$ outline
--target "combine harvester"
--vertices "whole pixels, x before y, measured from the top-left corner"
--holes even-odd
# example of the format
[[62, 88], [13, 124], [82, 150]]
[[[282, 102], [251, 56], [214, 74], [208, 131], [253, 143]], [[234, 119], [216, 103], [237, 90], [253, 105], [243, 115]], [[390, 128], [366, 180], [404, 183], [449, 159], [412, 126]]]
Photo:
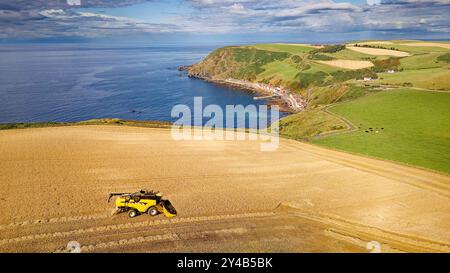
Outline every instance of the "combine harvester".
[[151, 216], [155, 216], [162, 213], [167, 217], [173, 217], [177, 215], [176, 211], [169, 200], [162, 199], [162, 193], [153, 191], [140, 190], [140, 191], [133, 193], [110, 193], [108, 199], [108, 204], [113, 196], [121, 196], [116, 199], [115, 204], [117, 208], [115, 214], [116, 214], [128, 211], [128, 216], [131, 218], [135, 217], [141, 214], [147, 213]]

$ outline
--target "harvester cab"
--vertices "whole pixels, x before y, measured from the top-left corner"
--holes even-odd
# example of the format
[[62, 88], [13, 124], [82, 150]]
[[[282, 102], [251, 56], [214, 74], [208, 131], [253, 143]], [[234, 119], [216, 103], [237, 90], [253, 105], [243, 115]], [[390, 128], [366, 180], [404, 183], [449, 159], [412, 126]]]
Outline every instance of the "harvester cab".
[[162, 193], [155, 191], [140, 190], [140, 191], [133, 193], [110, 193], [108, 197], [108, 203], [114, 196], [118, 196], [115, 201], [116, 209], [117, 207], [116, 213], [127, 212], [130, 218], [132, 218], [145, 213], [149, 214], [151, 216], [155, 216], [162, 213], [167, 217], [173, 217], [177, 215], [177, 213], [175, 209], [169, 200], [164, 200]]

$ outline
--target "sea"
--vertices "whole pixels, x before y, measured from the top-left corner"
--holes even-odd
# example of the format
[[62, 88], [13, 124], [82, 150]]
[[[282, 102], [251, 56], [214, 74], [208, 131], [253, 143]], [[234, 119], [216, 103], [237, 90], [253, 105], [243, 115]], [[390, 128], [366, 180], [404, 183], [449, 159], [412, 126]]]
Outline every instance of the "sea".
[[[178, 70], [178, 66], [195, 64], [221, 45], [193, 46], [177, 45], [155, 46], [125, 46], [78, 44], [21, 44], [17, 45], [3, 44], [0, 48], [0, 123], [37, 122], [72, 122], [103, 118], [116, 118], [130, 120], [144, 120], [173, 122], [179, 118], [171, 115], [172, 108], [177, 105], [185, 105], [193, 109], [195, 97], [202, 97], [203, 107], [213, 104], [225, 109], [226, 105], [267, 105], [267, 100], [254, 100], [254, 94], [186, 77], [186, 73]], [[242, 127], [252, 127], [247, 121]], [[202, 120], [203, 124], [209, 120], [205, 116]], [[281, 118], [287, 113], [280, 113]], [[251, 113], [245, 117], [250, 118]]]

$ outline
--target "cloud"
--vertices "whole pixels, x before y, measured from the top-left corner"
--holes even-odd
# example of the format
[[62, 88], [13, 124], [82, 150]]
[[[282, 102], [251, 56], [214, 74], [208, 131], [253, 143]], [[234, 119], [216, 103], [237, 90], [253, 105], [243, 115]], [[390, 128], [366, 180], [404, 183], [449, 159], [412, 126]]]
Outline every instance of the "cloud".
[[248, 14], [248, 10], [241, 4], [237, 3], [235, 3], [229, 7], [229, 11], [230, 13], [239, 14]]
[[447, 5], [445, 4], [450, 4], [450, 0], [381, 0], [381, 4], [408, 4], [421, 5], [438, 4], [442, 4]]
[[188, 0], [191, 5], [197, 9], [202, 11], [205, 16], [195, 16], [189, 19], [200, 25], [209, 25], [209, 30], [213, 24], [216, 31], [222, 32], [226, 29], [232, 29], [239, 32], [266, 31], [279, 32], [345, 32], [366, 31], [395, 32], [399, 33], [415, 31], [419, 33], [430, 32], [449, 32], [450, 0], [381, 0], [379, 5], [370, 5], [366, 3], [356, 4], [326, 0], [280, 0], [276, 1], [262, 0], [242, 0], [238, 1], [224, 0]]
[[[97, 37], [170, 32], [211, 33], [294, 33], [311, 32], [342, 33], [370, 31], [384, 33], [448, 33], [450, 29], [450, 0], [369, 0], [358, 4], [340, 1], [323, 0], [184, 0], [184, 5], [190, 7], [183, 12], [173, 15], [169, 24], [150, 23], [142, 20], [83, 11], [83, 8], [117, 8], [145, 2], [160, 1], [164, 0], [35, 0], [1, 0], [0, 5], [0, 19], [1, 37], [5, 38], [78, 37]], [[375, 6], [370, 4], [375, 2], [381, 2]]]
[[[2, 0], [0, 3], [0, 9], [9, 10], [35, 10], [58, 9], [64, 9], [76, 7], [82, 7], [86, 8], [99, 7], [105, 8], [110, 7], [121, 7], [141, 3], [153, 0]], [[76, 4], [80, 3], [80, 5]]]
[[125, 35], [136, 33], [159, 33], [164, 32], [177, 31], [177, 25], [150, 23], [132, 18], [112, 16], [103, 14], [89, 12], [75, 11], [74, 8], [93, 7], [100, 7], [104, 8], [119, 7], [145, 2], [145, 0], [52, 0], [48, 1], [40, 0], [27, 1], [17, 0], [3, 0], [0, 4], [0, 24], [3, 38], [38, 38], [61, 37], [95, 37]]

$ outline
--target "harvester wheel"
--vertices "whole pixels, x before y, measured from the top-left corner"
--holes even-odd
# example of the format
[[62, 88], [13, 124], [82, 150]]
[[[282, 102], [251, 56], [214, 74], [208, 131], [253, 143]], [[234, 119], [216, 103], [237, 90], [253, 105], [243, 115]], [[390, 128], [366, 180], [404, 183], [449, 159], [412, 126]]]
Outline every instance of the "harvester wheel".
[[155, 216], [159, 214], [159, 212], [156, 207], [153, 207], [153, 206], [148, 209], [148, 214], [151, 216]]
[[128, 216], [131, 218], [133, 218], [137, 216], [138, 214], [136, 210], [132, 209], [128, 212]]

